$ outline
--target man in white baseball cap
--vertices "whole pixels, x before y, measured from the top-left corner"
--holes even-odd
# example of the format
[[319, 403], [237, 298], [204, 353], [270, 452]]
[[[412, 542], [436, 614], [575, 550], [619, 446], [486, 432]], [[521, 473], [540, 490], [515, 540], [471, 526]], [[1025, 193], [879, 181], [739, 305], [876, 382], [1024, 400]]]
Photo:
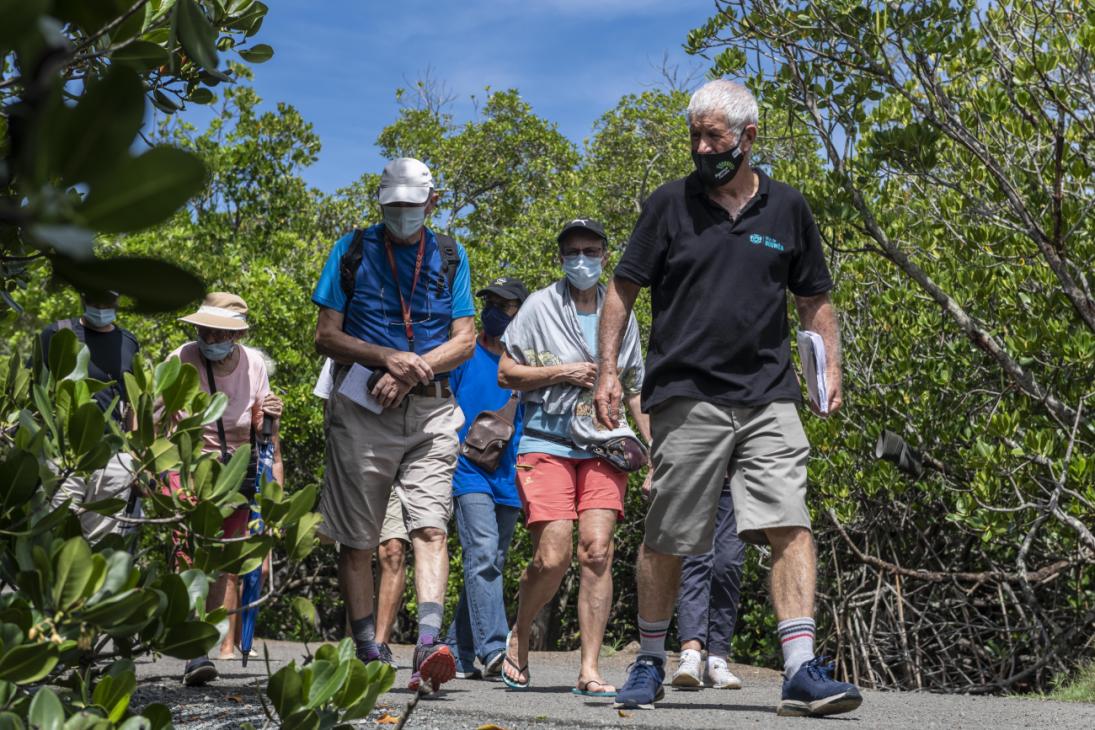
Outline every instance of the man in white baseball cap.
[[[429, 168], [419, 160], [400, 157], [383, 169], [378, 197], [383, 213], [382, 223], [347, 234], [334, 245], [311, 299], [320, 307], [316, 335], [316, 349], [336, 362], [326, 411], [326, 472], [319, 508], [324, 520], [319, 533], [340, 544], [340, 578], [358, 656], [366, 662], [384, 658], [373, 613], [372, 556], [384, 534], [385, 516], [393, 490], [402, 506], [402, 520], [413, 545], [419, 629], [410, 688], [433, 692], [456, 674], [455, 659], [439, 633], [448, 574], [447, 529], [452, 514], [452, 480], [464, 417], [452, 394], [448, 374], [472, 355], [475, 341], [474, 310], [467, 256], [460, 244], [424, 225], [439, 200]], [[347, 392], [356, 378], [347, 378], [356, 365], [369, 369], [368, 384]], [[375, 400], [374, 410], [360, 404], [366, 389]]]

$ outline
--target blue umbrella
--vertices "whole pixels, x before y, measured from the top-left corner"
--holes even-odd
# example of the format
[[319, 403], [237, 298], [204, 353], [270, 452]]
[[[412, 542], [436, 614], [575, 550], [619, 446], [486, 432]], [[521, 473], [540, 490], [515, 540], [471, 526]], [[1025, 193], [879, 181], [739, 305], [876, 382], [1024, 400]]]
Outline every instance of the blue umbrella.
[[[264, 416], [261, 436], [257, 445], [256, 488], [256, 498], [266, 483], [273, 481], [273, 468], [275, 449], [272, 437], [273, 419], [269, 416]], [[240, 641], [239, 646], [242, 656], [242, 666], [247, 665], [253, 642], [258, 610], [257, 606], [241, 611]], [[262, 588], [262, 564], [242, 577], [241, 605], [246, 606], [260, 599]], [[264, 526], [257, 508], [255, 496], [252, 499], [249, 523], [251, 534], [261, 532]]]

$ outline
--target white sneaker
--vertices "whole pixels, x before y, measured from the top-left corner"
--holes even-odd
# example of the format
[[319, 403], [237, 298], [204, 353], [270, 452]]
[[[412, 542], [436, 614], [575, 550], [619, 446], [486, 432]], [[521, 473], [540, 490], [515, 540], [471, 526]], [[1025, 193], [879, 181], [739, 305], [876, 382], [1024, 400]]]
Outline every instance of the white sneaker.
[[719, 657], [708, 657], [707, 664], [707, 677], [711, 687], [717, 689], [741, 689], [743, 681], [730, 671], [726, 660]]
[[700, 651], [694, 650], [683, 650], [680, 655], [677, 667], [671, 679], [671, 685], [675, 687], [698, 689], [703, 687], [702, 670], [702, 655]]

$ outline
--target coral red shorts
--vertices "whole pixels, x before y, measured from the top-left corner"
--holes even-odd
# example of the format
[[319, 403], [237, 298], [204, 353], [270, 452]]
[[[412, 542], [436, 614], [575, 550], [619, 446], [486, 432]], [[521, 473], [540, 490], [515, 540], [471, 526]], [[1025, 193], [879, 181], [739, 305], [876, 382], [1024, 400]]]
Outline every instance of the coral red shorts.
[[619, 520], [624, 516], [624, 500], [627, 484], [627, 475], [598, 458], [576, 459], [541, 453], [527, 453], [518, 456], [517, 485], [526, 516], [527, 524], [560, 520], [576, 520], [579, 514], [590, 509], [615, 509]]

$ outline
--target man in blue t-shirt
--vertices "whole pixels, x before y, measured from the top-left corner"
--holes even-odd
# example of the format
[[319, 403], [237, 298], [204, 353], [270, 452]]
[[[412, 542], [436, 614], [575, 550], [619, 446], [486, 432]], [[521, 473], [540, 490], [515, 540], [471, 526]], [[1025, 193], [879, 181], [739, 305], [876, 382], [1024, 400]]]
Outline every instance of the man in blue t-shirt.
[[[499, 675], [504, 658], [508, 626], [503, 595], [503, 567], [521, 508], [516, 485], [517, 448], [522, 434], [523, 408], [518, 405], [513, 416], [514, 433], [495, 470], [487, 471], [463, 456], [459, 457], [453, 481], [456, 522], [463, 553], [464, 582], [447, 641], [457, 649], [457, 678], [468, 679]], [[473, 421], [481, 412], [503, 410], [514, 394], [498, 385], [499, 363], [503, 350], [500, 338], [528, 295], [525, 285], [517, 278], [500, 277], [476, 294], [482, 299], [482, 329], [472, 358], [450, 374], [453, 391], [467, 421], [458, 434], [462, 443]], [[474, 667], [477, 658], [483, 665], [482, 673]]]
[[466, 253], [456, 242], [434, 234], [424, 224], [439, 200], [429, 168], [417, 159], [401, 158], [390, 162], [382, 172], [379, 195], [384, 222], [341, 238], [330, 253], [311, 299], [320, 307], [316, 335], [316, 349], [337, 363], [326, 413], [326, 472], [319, 510], [324, 519], [319, 533], [340, 544], [340, 581], [359, 658], [367, 662], [379, 657], [373, 613], [372, 553], [376, 550], [390, 495], [397, 493], [416, 556], [415, 580], [419, 627], [410, 686], [413, 691], [435, 691], [456, 673], [450, 648], [439, 639], [448, 573], [447, 528], [452, 509], [452, 483], [463, 416], [452, 395], [449, 374], [472, 355], [475, 340], [474, 311]]

